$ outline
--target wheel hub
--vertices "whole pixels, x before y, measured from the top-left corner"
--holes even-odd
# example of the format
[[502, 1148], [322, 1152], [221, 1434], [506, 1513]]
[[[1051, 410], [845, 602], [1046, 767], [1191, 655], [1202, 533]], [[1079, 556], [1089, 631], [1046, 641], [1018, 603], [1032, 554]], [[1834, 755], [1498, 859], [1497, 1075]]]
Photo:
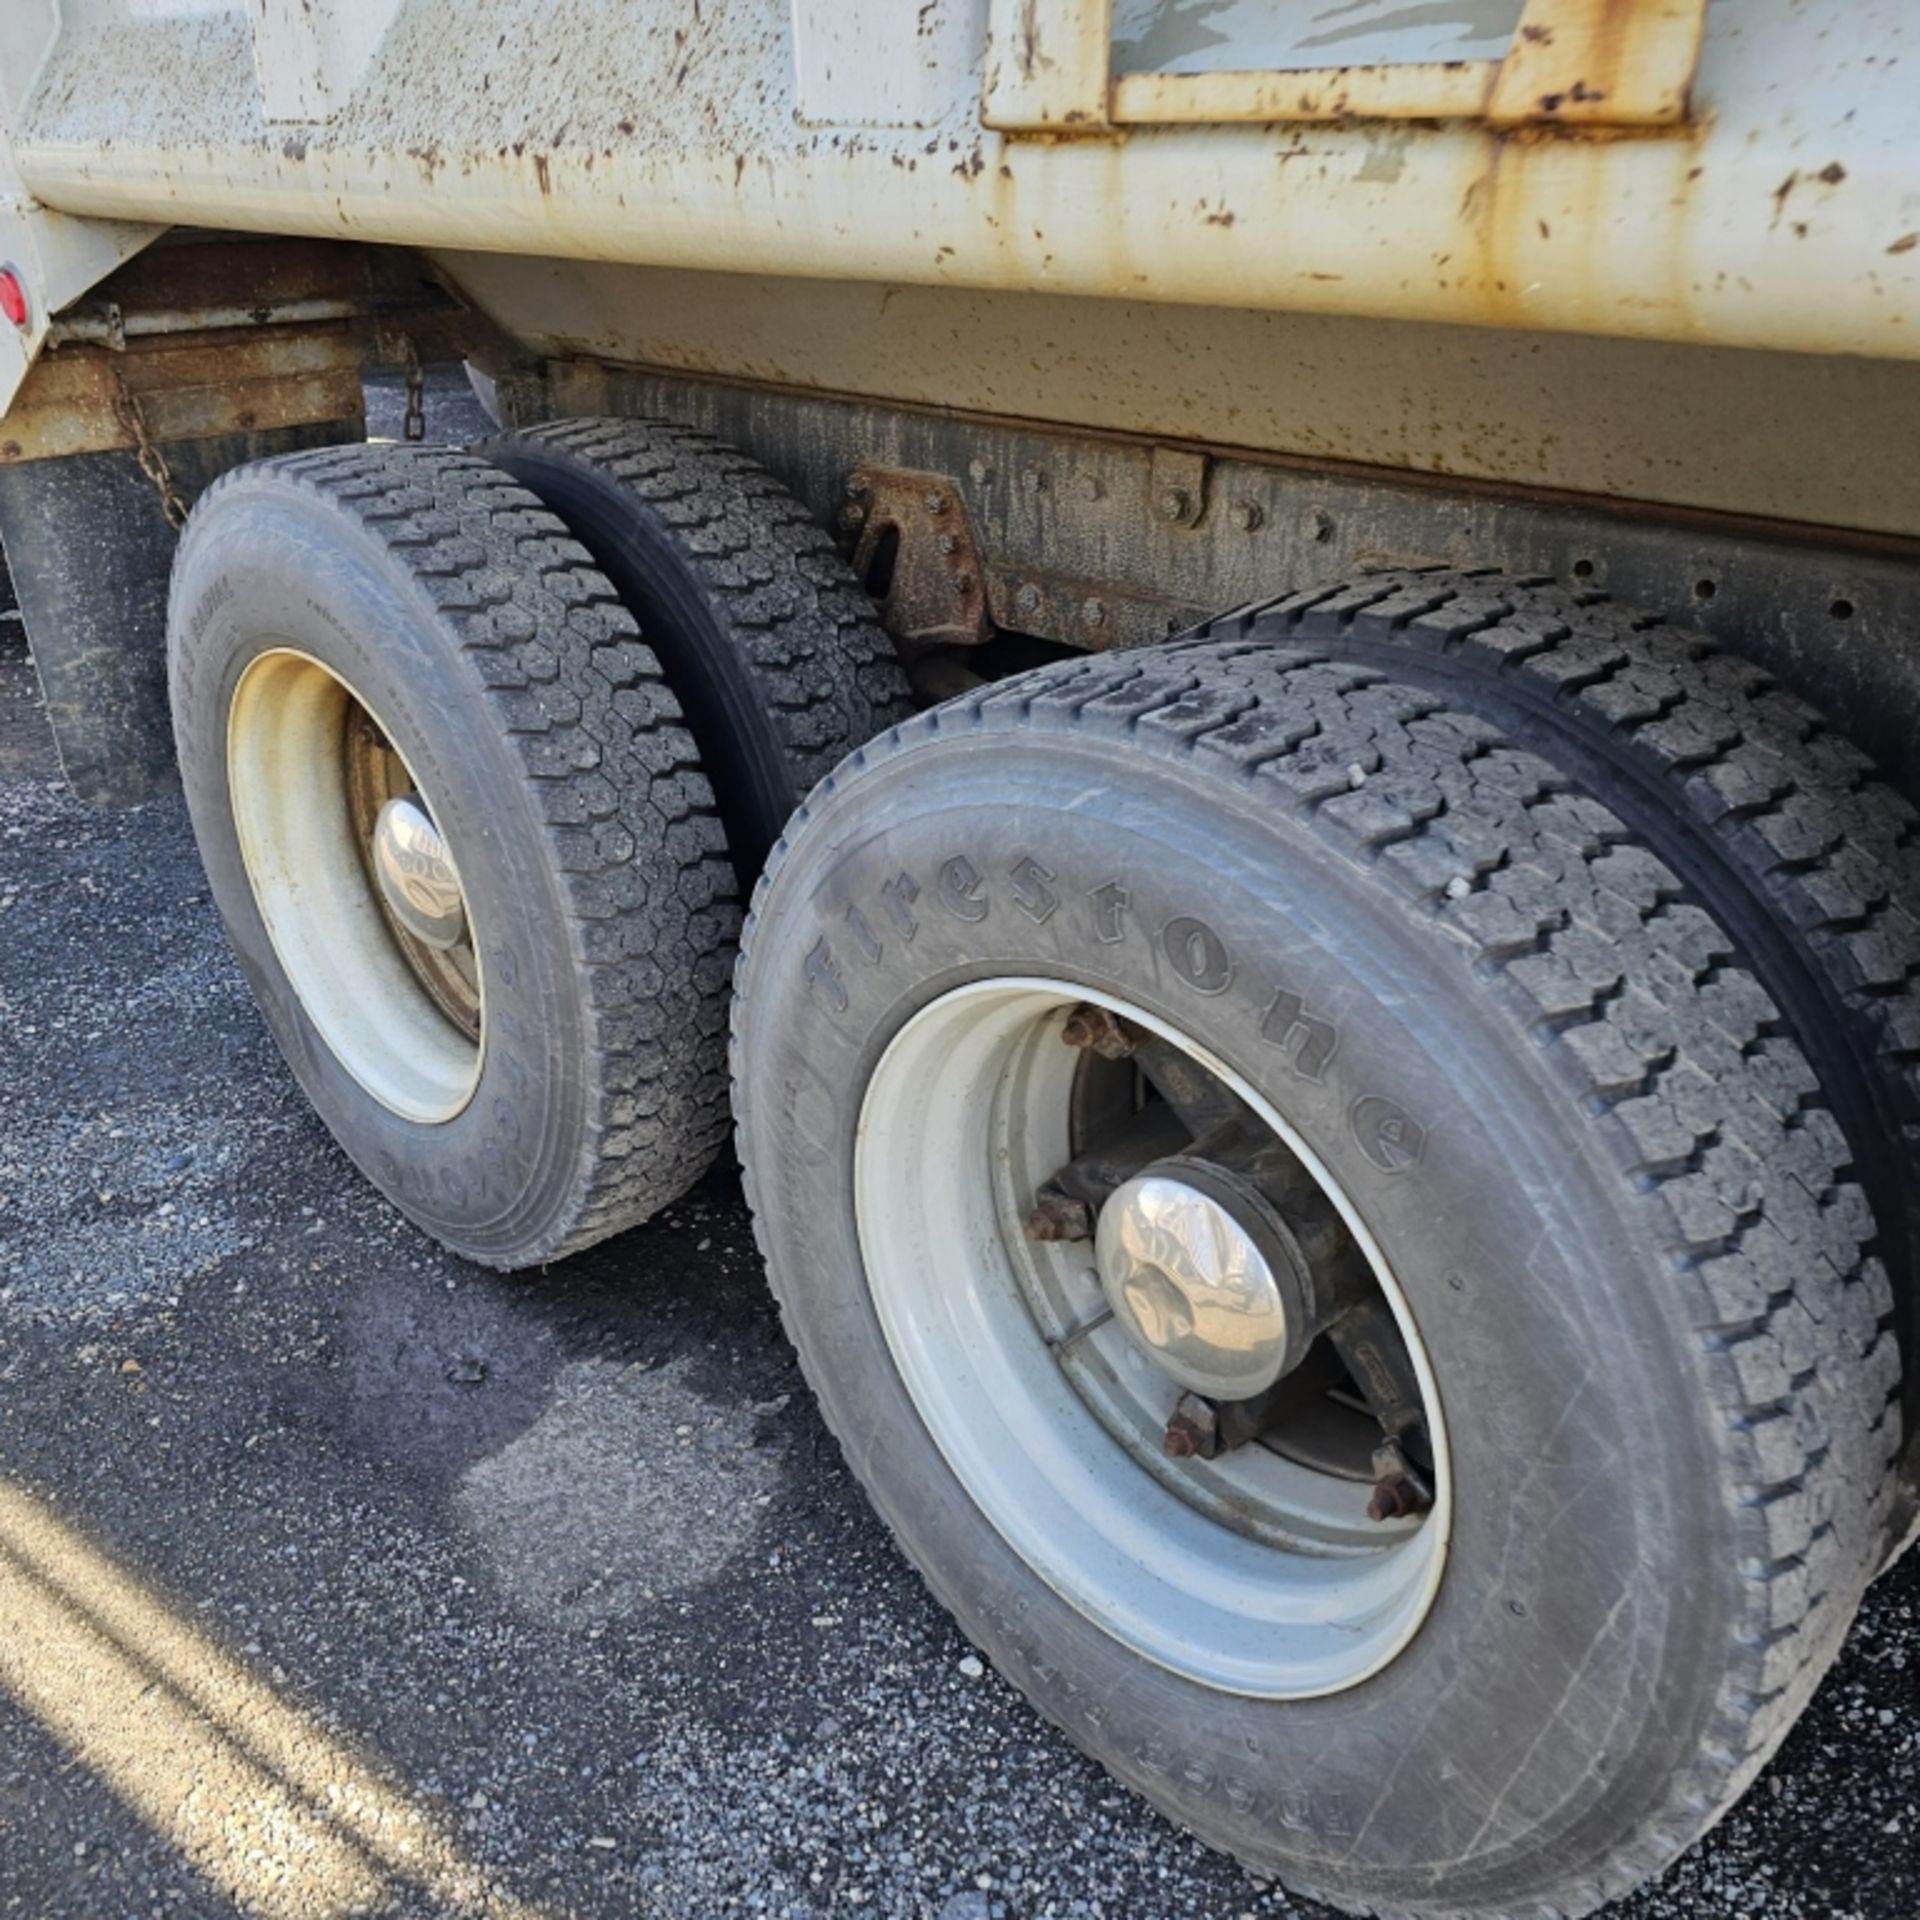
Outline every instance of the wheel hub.
[[[916, 1410], [960, 1482], [1017, 1555], [1086, 1616], [1124, 1644], [1201, 1684], [1258, 1699], [1337, 1693], [1384, 1667], [1416, 1631], [1437, 1589], [1451, 1515], [1445, 1434], [1432, 1381], [1384, 1254], [1307, 1143], [1253, 1086], [1142, 1008], [1042, 976], [974, 981], [937, 996], [894, 1035], [870, 1077], [858, 1120], [854, 1189], [863, 1263], [879, 1323]], [[1371, 1517], [1372, 1457], [1388, 1433], [1333, 1334], [1377, 1306], [1368, 1341], [1402, 1350], [1414, 1414], [1431, 1415], [1410, 1442], [1433, 1504]], [[1210, 1420], [1216, 1443], [1177, 1459], [1165, 1442], [1185, 1400]]]
[[332, 668], [294, 648], [273, 647], [256, 654], [238, 678], [228, 711], [228, 784], [234, 825], [252, 894], [290, 988], [333, 1056], [373, 1099], [411, 1123], [438, 1126], [463, 1112], [478, 1083], [484, 1051], [481, 984], [473, 922], [448, 846], [409, 766], [363, 699]]
[[1310, 1313], [1311, 1283], [1303, 1253], [1270, 1203], [1250, 1184], [1223, 1168], [1196, 1161], [1170, 1160], [1151, 1166], [1119, 1187], [1101, 1210], [1095, 1237], [1096, 1263], [1108, 1304], [1134, 1342], [1180, 1384], [1211, 1399], [1243, 1400], [1265, 1391], [1298, 1361], [1306, 1344], [1300, 1336]]
[[445, 841], [424, 808], [410, 796], [394, 796], [383, 804], [375, 825], [372, 847], [374, 873], [389, 911], [406, 932], [435, 951], [447, 952], [467, 937], [467, 917], [463, 890]]

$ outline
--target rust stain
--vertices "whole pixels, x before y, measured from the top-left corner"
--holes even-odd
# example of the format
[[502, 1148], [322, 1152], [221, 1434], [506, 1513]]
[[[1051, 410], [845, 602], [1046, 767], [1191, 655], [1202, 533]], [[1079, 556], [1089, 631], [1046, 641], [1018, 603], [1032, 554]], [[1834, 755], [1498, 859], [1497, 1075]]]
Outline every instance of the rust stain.
[[[1697, 146], [1705, 131], [1582, 128], [1557, 125], [1488, 131], [1486, 164], [1462, 194], [1456, 223], [1459, 236], [1471, 243], [1443, 284], [1472, 300], [1471, 318], [1483, 324], [1521, 328], [1539, 325], [1538, 297], [1550, 293], [1564, 313], [1570, 300], [1583, 305], [1595, 320], [1619, 304], [1601, 258], [1610, 223], [1609, 190], [1604, 169], [1560, 165], [1569, 141], [1639, 136], [1643, 144], [1667, 158], [1672, 186], [1659, 199], [1680, 211], [1691, 197]], [[1694, 332], [1684, 251], [1669, 244], [1659, 258], [1665, 273], [1650, 270], [1639, 305], [1660, 312], [1666, 337], [1686, 338]], [[1542, 248], [1554, 247], [1550, 268]]]
[[1037, 15], [1037, 0], [1023, 0], [1015, 41], [1016, 58], [1023, 76], [1032, 79], [1042, 58]]
[[544, 153], [535, 153], [533, 157], [533, 164], [539, 190], [542, 195], [550, 195], [552, 190], [551, 185], [549, 156]]
[[1639, 0], [1528, 0], [1519, 29], [1500, 69], [1488, 115], [1495, 125], [1671, 126], [1688, 118], [1691, 82], [1703, 31], [1706, 0], [1674, 0], [1654, 7]]
[[1111, 116], [1115, 123], [1130, 124], [1383, 120], [1434, 120], [1473, 117], [1484, 108], [1498, 68], [1494, 62], [1452, 60], [1260, 72], [1130, 73], [1116, 77], [1111, 90]]
[[1910, 232], [1901, 236], [1887, 247], [1886, 252], [1892, 256], [1912, 251], [1920, 244], [1920, 232]]

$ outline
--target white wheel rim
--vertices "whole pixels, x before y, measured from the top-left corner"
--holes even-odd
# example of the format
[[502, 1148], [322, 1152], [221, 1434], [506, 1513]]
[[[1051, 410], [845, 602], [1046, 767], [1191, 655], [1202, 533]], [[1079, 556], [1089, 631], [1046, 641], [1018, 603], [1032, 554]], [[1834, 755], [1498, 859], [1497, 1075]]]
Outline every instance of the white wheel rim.
[[349, 809], [343, 740], [356, 709], [373, 711], [332, 669], [294, 649], [273, 649], [251, 661], [235, 689], [228, 722], [228, 784], [233, 821], [253, 896], [278, 961], [306, 1014], [340, 1064], [373, 1098], [404, 1119], [430, 1125], [448, 1122], [466, 1107], [480, 1078], [485, 1036], [484, 1013], [478, 1041], [461, 1031], [436, 1004], [409, 963], [380, 905]]
[[[1158, 1665], [1219, 1691], [1255, 1698], [1302, 1698], [1345, 1690], [1384, 1668], [1416, 1634], [1440, 1586], [1452, 1516], [1451, 1479], [1438, 1385], [1401, 1290], [1359, 1212], [1283, 1115], [1222, 1061], [1134, 1006], [1080, 987], [1030, 977], [979, 982], [944, 995], [903, 1027], [877, 1065], [863, 1102], [855, 1159], [855, 1214], [870, 1291], [896, 1367], [937, 1447], [985, 1517], [1048, 1586], [1108, 1633]], [[1068, 1159], [1073, 1053], [1058, 1038], [1068, 1008], [1089, 1001], [1173, 1043], [1230, 1087], [1303, 1163], [1345, 1219], [1406, 1339], [1423, 1394], [1435, 1467], [1434, 1506], [1415, 1521], [1378, 1524], [1364, 1518], [1369, 1489], [1249, 1445], [1212, 1463], [1198, 1494], [1124, 1447], [1054, 1354], [1026, 1262], [1053, 1262], [1043, 1294], [1058, 1298], [1059, 1261], [1090, 1260], [1086, 1250], [1035, 1249], [1019, 1229], [1037, 1184]], [[1262, 1519], [1254, 1531], [1222, 1521], [1256, 1481]], [[1083, 1282], [1090, 1320], [1101, 1298], [1097, 1275]]]

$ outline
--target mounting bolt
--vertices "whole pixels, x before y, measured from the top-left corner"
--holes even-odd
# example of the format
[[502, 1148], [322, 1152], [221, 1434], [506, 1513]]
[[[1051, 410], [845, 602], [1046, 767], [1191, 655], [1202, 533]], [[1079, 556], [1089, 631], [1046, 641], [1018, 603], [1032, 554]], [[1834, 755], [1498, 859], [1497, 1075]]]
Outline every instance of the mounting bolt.
[[985, 460], [976, 457], [969, 462], [968, 473], [971, 480], [977, 485], [984, 485], [989, 479], [993, 470]]
[[958, 541], [956, 536], [951, 533], [942, 533], [939, 537], [937, 542], [939, 550], [945, 554], [951, 554], [958, 550]]
[[948, 504], [946, 494], [937, 490], [931, 490], [924, 497], [923, 503], [927, 512], [931, 515], [938, 515], [944, 513]]
[[1331, 539], [1334, 531], [1333, 517], [1323, 508], [1312, 508], [1303, 517], [1303, 529], [1309, 539], [1317, 543], [1325, 543]]
[[845, 484], [845, 493], [850, 500], [864, 498], [871, 490], [869, 482], [857, 475], [849, 477]]
[[1105, 490], [1103, 483], [1097, 475], [1091, 472], [1083, 472], [1077, 481], [1077, 490], [1081, 498], [1089, 503], [1097, 501], [1103, 497]]
[[1039, 588], [1031, 582], [1019, 588], [1014, 599], [1016, 607], [1021, 613], [1032, 614], [1039, 610], [1042, 603], [1042, 596]]
[[1265, 515], [1263, 509], [1254, 501], [1244, 499], [1234, 502], [1230, 510], [1230, 521], [1238, 531], [1249, 532], [1256, 530], [1264, 523]]
[[1185, 488], [1169, 487], [1159, 494], [1156, 505], [1160, 517], [1170, 523], [1184, 523], [1190, 518], [1192, 510], [1192, 497]]
[[1163, 1450], [1168, 1457], [1212, 1459], [1219, 1450], [1218, 1412], [1211, 1402], [1196, 1394], [1186, 1393], [1179, 1399], [1164, 1431]]
[[1036, 1195], [1035, 1206], [1025, 1222], [1024, 1233], [1029, 1240], [1040, 1243], [1080, 1242], [1092, 1239], [1094, 1230], [1094, 1211], [1088, 1204], [1069, 1195], [1059, 1188], [1044, 1187]]
[[1107, 609], [1104, 603], [1096, 598], [1089, 598], [1082, 604], [1081, 613], [1086, 626], [1097, 628], [1103, 626], [1107, 619]]
[[1033, 465], [1027, 465], [1021, 472], [1021, 485], [1024, 491], [1036, 494], [1044, 489], [1045, 476], [1042, 470]]
[[964, 597], [970, 594], [974, 590], [975, 582], [973, 576], [969, 573], [960, 573], [953, 577], [953, 590], [957, 596]]
[[1065, 1044], [1078, 1049], [1090, 1049], [1106, 1058], [1115, 1060], [1127, 1058], [1136, 1050], [1137, 1042], [1118, 1018], [1108, 1010], [1090, 1003], [1080, 1003], [1071, 1010], [1061, 1029], [1061, 1038]]
[[863, 526], [867, 518], [867, 509], [857, 501], [851, 501], [842, 507], [839, 515], [840, 525], [849, 530], [856, 530]]

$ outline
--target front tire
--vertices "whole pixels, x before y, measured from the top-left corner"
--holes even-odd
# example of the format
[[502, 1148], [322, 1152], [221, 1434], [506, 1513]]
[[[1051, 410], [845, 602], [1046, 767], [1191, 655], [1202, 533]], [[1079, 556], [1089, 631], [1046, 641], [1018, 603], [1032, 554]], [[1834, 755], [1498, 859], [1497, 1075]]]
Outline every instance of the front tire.
[[[1205, 642], [1043, 670], [941, 709], [853, 759], [814, 794], [775, 856], [750, 921], [734, 1015], [735, 1112], [757, 1226], [792, 1338], [847, 1457], [906, 1551], [973, 1638], [1046, 1715], [1179, 1822], [1295, 1888], [1351, 1907], [1432, 1914], [1588, 1911], [1662, 1867], [1730, 1805], [1783, 1735], [1838, 1648], [1877, 1555], [1897, 1431], [1887, 1293], [1839, 1127], [1733, 941], [1615, 815], [1493, 727], [1380, 673], [1260, 647]], [[1123, 1423], [1083, 1417], [1092, 1400], [1062, 1367], [1053, 1426], [978, 1357], [1017, 1344], [1026, 1299], [1029, 1376], [1064, 1344], [1035, 1299], [1019, 1216], [1036, 1201], [1023, 1141], [1063, 1138], [1077, 1094], [1024, 1105], [1021, 1061], [1045, 1060], [1080, 1003], [1125, 1009], [1274, 1117], [1382, 1256], [1443, 1409], [1450, 1498], [1443, 1574], [1379, 1660], [1241, 1675], [1191, 1654], [1203, 1623], [1162, 1610], [1205, 1571], [1204, 1531], [1167, 1505], [1205, 1506], [1139, 1457], [1128, 1511]], [[1318, 1580], [1337, 1628], [1350, 1601], [1323, 1570], [1355, 1548], [1285, 1523], [1234, 1549], [1250, 1631]], [[1058, 1545], [1075, 1524], [1071, 1479], [1100, 1448], [1114, 1522], [1104, 1586]], [[1034, 1027], [1001, 1041], [961, 1012], [1032, 995]], [[901, 1076], [888, 1065], [943, 1019], [953, 1031]], [[901, 1307], [921, 1268], [936, 1318]], [[948, 1204], [959, 1178], [988, 1199]]]

